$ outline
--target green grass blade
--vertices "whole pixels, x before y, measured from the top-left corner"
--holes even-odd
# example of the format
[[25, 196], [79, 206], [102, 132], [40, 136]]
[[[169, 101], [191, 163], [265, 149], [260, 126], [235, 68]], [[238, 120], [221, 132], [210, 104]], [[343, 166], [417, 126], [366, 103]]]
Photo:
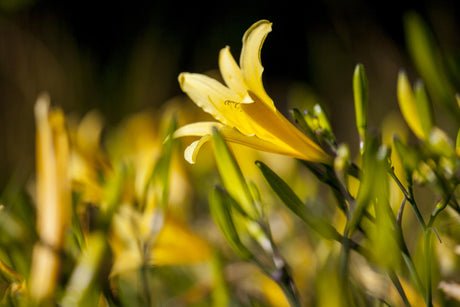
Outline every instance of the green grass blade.
[[312, 212], [308, 208], [298, 197], [283, 179], [282, 179], [266, 165], [263, 162], [257, 161], [256, 164], [261, 171], [267, 182], [273, 190], [288, 208], [304, 221], [305, 223], [324, 237], [328, 239], [340, 239], [340, 234], [328, 223], [323, 219]]
[[232, 218], [231, 209], [235, 200], [221, 187], [218, 186], [211, 190], [209, 197], [210, 212], [216, 223], [218, 225], [227, 241], [238, 255], [242, 259], [246, 260], [252, 258], [251, 252], [247, 249], [241, 241], [235, 226]]
[[233, 155], [230, 151], [224, 139], [217, 129], [214, 129], [212, 136], [217, 165], [221, 178], [226, 189], [232, 197], [234, 199], [241, 205], [247, 216], [254, 220], [259, 220], [259, 213], [257, 209], [254, 205], [254, 202], [249, 188], [237, 163]]

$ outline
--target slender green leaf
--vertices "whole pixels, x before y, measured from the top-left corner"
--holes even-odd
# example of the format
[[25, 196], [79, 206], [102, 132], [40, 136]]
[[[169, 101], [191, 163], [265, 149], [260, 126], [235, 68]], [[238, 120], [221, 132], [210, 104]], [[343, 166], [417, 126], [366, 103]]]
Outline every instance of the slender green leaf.
[[233, 221], [232, 217], [231, 208], [234, 206], [235, 200], [222, 188], [218, 186], [211, 190], [209, 197], [210, 209], [211, 214], [217, 224], [221, 230], [224, 236], [233, 249], [238, 255], [241, 259], [248, 259], [252, 258], [252, 254], [244, 245], [241, 241]]
[[368, 136], [366, 146], [364, 151], [363, 158], [362, 176], [356, 200], [356, 206], [352, 210], [350, 214], [350, 220], [348, 224], [348, 229], [350, 237], [355, 230], [359, 227], [361, 220], [367, 208], [370, 204], [372, 200], [374, 187], [375, 187], [376, 183], [374, 180], [376, 161], [376, 157], [379, 143], [375, 137]]
[[441, 57], [441, 53], [433, 35], [429, 28], [420, 15], [414, 12], [408, 12], [404, 18], [404, 26], [407, 44], [409, 52], [420, 74], [425, 82], [432, 97], [444, 105], [444, 106], [457, 121], [460, 117], [460, 111], [456, 106], [455, 100], [453, 99], [454, 95], [451, 84], [443, 65], [443, 60]]
[[158, 199], [159, 203], [164, 209], [167, 205], [169, 190], [169, 183], [170, 167], [172, 156], [174, 151], [174, 147], [177, 141], [172, 135], [177, 128], [177, 118], [173, 117], [170, 122], [167, 132], [166, 140], [162, 147], [162, 151], [161, 155], [156, 163], [152, 173], [147, 184], [146, 184], [144, 193], [147, 193], [148, 189], [152, 184], [154, 186], [156, 191], [161, 191]]
[[429, 135], [431, 130], [433, 127], [433, 110], [430, 101], [423, 82], [420, 80], [414, 85], [414, 90], [415, 102], [417, 107], [417, 111], [421, 126], [423, 131], [424, 131], [425, 135]]
[[283, 179], [282, 179], [266, 165], [262, 162], [256, 160], [256, 165], [258, 166], [267, 182], [273, 190], [289, 209], [302, 219], [306, 224], [323, 236], [328, 239], [333, 239], [335, 240], [340, 239], [340, 234], [326, 221], [312, 212], [298, 197]]
[[368, 81], [363, 64], [357, 64], [354, 71], [353, 80], [353, 88], [355, 109], [356, 123], [357, 129], [360, 136], [360, 145], [361, 153], [364, 149], [364, 145], [367, 126], [367, 120], [368, 98]]
[[230, 299], [231, 294], [224, 275], [224, 265], [222, 257], [219, 252], [214, 252], [212, 259], [212, 273], [214, 281], [214, 287], [212, 293], [212, 306], [218, 307], [219, 306], [229, 306], [231, 300]]
[[259, 216], [258, 209], [254, 206], [254, 202], [249, 188], [235, 159], [233, 155], [230, 151], [224, 139], [217, 129], [214, 129], [212, 135], [215, 154], [218, 169], [224, 185], [229, 194], [239, 203], [249, 217], [254, 220], [258, 220]]

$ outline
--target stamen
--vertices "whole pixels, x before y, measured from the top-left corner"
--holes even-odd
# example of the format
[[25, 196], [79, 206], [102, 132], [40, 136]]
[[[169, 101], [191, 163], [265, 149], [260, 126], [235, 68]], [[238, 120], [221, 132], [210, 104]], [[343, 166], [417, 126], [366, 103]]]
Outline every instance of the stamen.
[[233, 107], [233, 108], [241, 111], [240, 102], [230, 101], [232, 100], [227, 100], [223, 103], [227, 106], [229, 106]]

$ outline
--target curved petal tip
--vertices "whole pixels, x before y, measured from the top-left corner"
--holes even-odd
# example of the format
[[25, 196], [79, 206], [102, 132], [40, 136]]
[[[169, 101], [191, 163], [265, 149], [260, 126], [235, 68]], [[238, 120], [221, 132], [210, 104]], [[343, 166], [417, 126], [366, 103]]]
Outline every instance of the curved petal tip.
[[188, 146], [185, 150], [184, 152], [184, 156], [185, 160], [191, 164], [195, 164], [198, 153], [201, 148], [204, 144], [210, 140], [211, 136], [210, 135], [206, 135], [199, 139], [200, 140], [195, 141]]

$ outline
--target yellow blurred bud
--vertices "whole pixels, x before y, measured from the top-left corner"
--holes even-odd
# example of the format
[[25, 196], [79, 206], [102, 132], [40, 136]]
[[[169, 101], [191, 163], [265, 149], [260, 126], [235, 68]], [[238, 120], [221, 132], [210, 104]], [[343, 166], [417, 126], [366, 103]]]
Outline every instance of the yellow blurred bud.
[[36, 192], [37, 220], [37, 230], [39, 237], [39, 241], [35, 246], [33, 251], [30, 281], [30, 291], [32, 298], [38, 301], [42, 301], [50, 298], [54, 295], [59, 272], [60, 261], [58, 253], [62, 246], [64, 233], [69, 221], [71, 201], [70, 180], [68, 172], [69, 162], [69, 145], [64, 116], [60, 110], [50, 111], [50, 99], [47, 94], [43, 94], [38, 97], [35, 107], [36, 129]]

